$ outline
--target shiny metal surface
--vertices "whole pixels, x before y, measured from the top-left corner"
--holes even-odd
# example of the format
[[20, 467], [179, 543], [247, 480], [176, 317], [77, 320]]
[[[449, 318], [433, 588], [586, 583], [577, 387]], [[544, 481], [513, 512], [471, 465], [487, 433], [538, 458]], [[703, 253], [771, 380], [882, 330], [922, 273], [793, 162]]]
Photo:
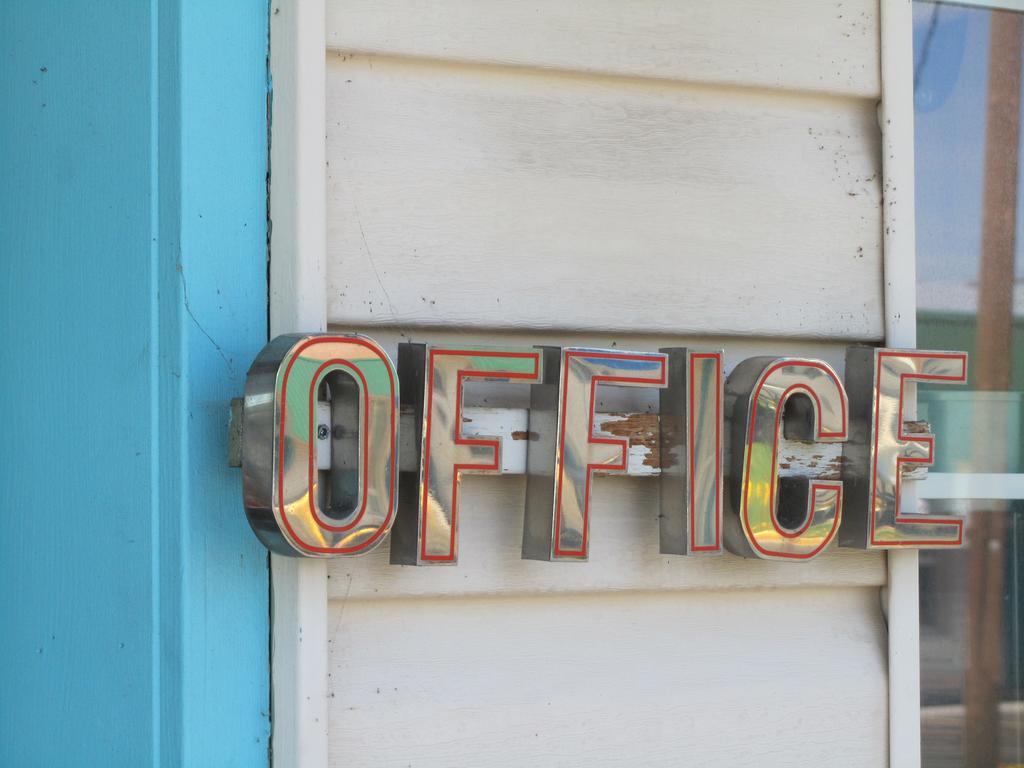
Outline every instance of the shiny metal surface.
[[716, 555], [722, 552], [723, 476], [723, 405], [724, 395], [723, 354], [721, 350], [702, 352], [681, 348], [662, 348], [661, 352], [668, 356], [668, 386], [660, 391], [660, 552], [668, 554], [695, 555]]
[[840, 539], [841, 546], [874, 549], [903, 547], [927, 548], [959, 546], [963, 543], [963, 521], [955, 517], [920, 514], [906, 508], [901, 499], [902, 469], [903, 464], [932, 465], [935, 439], [931, 433], [907, 434], [903, 423], [913, 417], [916, 404], [916, 382], [962, 384], [967, 382], [967, 354], [960, 352], [938, 352], [849, 347], [846, 356], [846, 382], [850, 392], [851, 438], [844, 447], [843, 479], [847, 490], [846, 517]]
[[524, 527], [523, 558], [544, 560], [586, 560], [588, 555], [590, 493], [593, 473], [617, 473], [625, 470], [628, 441], [597, 431], [594, 424], [597, 386], [666, 387], [668, 368], [666, 354], [573, 348], [558, 349], [544, 348], [546, 375], [531, 391], [530, 438], [527, 462], [528, 481]]
[[[456, 564], [458, 557], [458, 496], [461, 477], [464, 473], [495, 474], [499, 472], [501, 441], [498, 437], [464, 436], [462, 430], [464, 384], [468, 381], [538, 383], [542, 375], [541, 351], [534, 348], [505, 347], [485, 348], [452, 348], [401, 344], [399, 370], [404, 376], [402, 389], [420, 387], [421, 395], [418, 424], [421, 433], [418, 487], [414, 497], [405, 492], [412, 484], [404, 482], [396, 531], [391, 547], [391, 562], [407, 564]], [[426, 367], [421, 378], [409, 378], [408, 370], [416, 366], [418, 360]]]
[[[243, 409], [243, 491], [248, 519], [258, 537], [270, 549], [281, 554], [320, 557], [364, 554], [380, 543], [390, 530], [397, 506], [398, 379], [389, 357], [374, 341], [358, 334], [284, 335], [267, 344], [249, 370]], [[332, 414], [346, 413], [346, 423], [332, 423], [332, 430], [359, 430], [357, 455], [347, 459], [340, 455], [327, 472], [318, 469], [316, 451], [318, 426], [317, 407], [320, 400], [330, 400]]]
[[741, 363], [729, 376], [726, 385], [727, 412], [731, 414], [732, 437], [728, 454], [729, 512], [726, 521], [726, 547], [741, 556], [793, 561], [810, 559], [821, 553], [835, 536], [840, 524], [843, 484], [838, 481], [806, 478], [781, 480], [778, 476], [779, 446], [782, 437], [817, 442], [834, 442], [847, 440], [849, 407], [843, 385], [834, 370], [822, 361], [797, 358], [753, 357]]

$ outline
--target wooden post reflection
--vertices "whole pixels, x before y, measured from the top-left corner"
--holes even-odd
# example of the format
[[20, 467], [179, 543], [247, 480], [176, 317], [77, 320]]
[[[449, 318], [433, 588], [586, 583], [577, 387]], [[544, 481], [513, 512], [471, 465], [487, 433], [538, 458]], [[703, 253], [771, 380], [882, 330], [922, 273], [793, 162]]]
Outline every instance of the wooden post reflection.
[[[976, 338], [973, 370], [977, 390], [994, 391], [1009, 390], [1013, 312], [1015, 229], [1017, 194], [1022, 35], [1022, 14], [993, 10], [990, 25], [984, 198]], [[999, 763], [999, 713], [1003, 660], [1002, 640], [1006, 513], [1004, 504], [1001, 509], [973, 510], [968, 530], [968, 581], [967, 662], [964, 697], [966, 712], [966, 763], [969, 768], [995, 768]], [[979, 411], [990, 404], [983, 400], [975, 406], [974, 439], [990, 445], [1007, 445], [1012, 425]], [[992, 472], [1008, 470], [1008, 466], [985, 468]], [[979, 456], [992, 453], [979, 449]]]
[[966, 727], [966, 765], [970, 768], [996, 768], [999, 764], [999, 706], [1003, 668], [1002, 629], [1007, 517], [1005, 511], [988, 510], [982, 511], [974, 510], [971, 514], [968, 530], [968, 611], [967, 638], [968, 660], [965, 683]]
[[1010, 360], [1014, 278], [1015, 225], [1017, 196], [1022, 30], [1022, 13], [993, 10], [991, 14], [986, 141], [985, 177], [977, 323], [977, 338], [973, 368], [978, 390], [1008, 390], [1010, 383]]

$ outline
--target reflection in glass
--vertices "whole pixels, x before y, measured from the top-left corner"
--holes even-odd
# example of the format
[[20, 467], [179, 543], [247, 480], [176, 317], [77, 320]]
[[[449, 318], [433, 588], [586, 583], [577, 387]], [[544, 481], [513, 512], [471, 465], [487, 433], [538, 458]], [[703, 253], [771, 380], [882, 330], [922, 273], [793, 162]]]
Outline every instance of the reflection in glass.
[[924, 767], [961, 766], [980, 768], [1024, 764], [1020, 613], [1024, 603], [1021, 562], [1024, 539], [1024, 472], [1021, 455], [1023, 375], [1022, 325], [1020, 237], [1023, 215], [1019, 200], [1021, 96], [1022, 13], [918, 1], [914, 17], [918, 347], [968, 350], [971, 356], [969, 390], [956, 392], [921, 387], [919, 417], [930, 422], [942, 448], [920, 495], [921, 512], [962, 514], [966, 520], [966, 546], [960, 551], [921, 552], [920, 564], [922, 752]]

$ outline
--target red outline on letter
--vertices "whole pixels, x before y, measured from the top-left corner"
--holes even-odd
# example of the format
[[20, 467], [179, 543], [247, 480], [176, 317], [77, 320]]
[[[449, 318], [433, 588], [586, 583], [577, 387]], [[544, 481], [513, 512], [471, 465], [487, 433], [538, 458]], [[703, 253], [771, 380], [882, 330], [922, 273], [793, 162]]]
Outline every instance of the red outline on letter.
[[[688, 431], [689, 476], [688, 481], [690, 488], [690, 549], [694, 552], [721, 552], [722, 520], [721, 502], [722, 498], [721, 438], [722, 426], [722, 355], [719, 351], [712, 353], [694, 353], [690, 355], [687, 387], [689, 395], [689, 410], [687, 415]], [[694, 544], [696, 540], [694, 487], [695, 467], [694, 445], [695, 441], [695, 420], [694, 415], [696, 411], [693, 387], [694, 377], [694, 363], [695, 359], [714, 359], [716, 363], [716, 414], [715, 418], [716, 442], [716, 487], [715, 510], [715, 544], [698, 546]]]
[[749, 486], [748, 480], [757, 413], [756, 404], [760, 391], [769, 375], [782, 367], [809, 367], [824, 371], [836, 385], [842, 402], [842, 429], [837, 432], [826, 432], [821, 429], [822, 415], [821, 403], [817, 394], [805, 384], [793, 384], [782, 392], [775, 416], [775, 425], [773, 436], [772, 468], [769, 499], [772, 523], [777, 533], [786, 538], [797, 538], [808, 529], [813, 519], [814, 510], [812, 506], [803, 525], [797, 531], [787, 531], [780, 526], [777, 519], [777, 493], [779, 428], [785, 404], [790, 395], [798, 390], [802, 390], [812, 398], [816, 405], [815, 424], [817, 438], [832, 438], [843, 440], [848, 438], [848, 407], [845, 387], [828, 365], [812, 360], [785, 360], [774, 364], [762, 373], [750, 396], [750, 401], [756, 405], [750, 409], [745, 446], [746, 453], [740, 516], [750, 544], [758, 552], [773, 558], [810, 559], [823, 550], [832, 540], [838, 531], [841, 520], [841, 484], [833, 485], [822, 483], [812, 484], [811, 502], [813, 506], [814, 488], [824, 488], [838, 490], [837, 512], [834, 526], [819, 547], [806, 554], [775, 552], [764, 549], [757, 541], [751, 530], [747, 513]]
[[[398, 460], [397, 432], [395, 396], [396, 390], [393, 368], [390, 359], [382, 348], [370, 339], [350, 336], [319, 336], [308, 340], [292, 352], [282, 380], [277, 445], [274, 459], [277, 464], [278, 484], [278, 501], [280, 517], [294, 544], [303, 550], [323, 554], [349, 554], [362, 551], [374, 544], [388, 528], [394, 513], [396, 488], [396, 464]], [[287, 400], [286, 394], [288, 380], [293, 365], [303, 351], [309, 347], [320, 343], [352, 343], [371, 349], [385, 365], [391, 386], [391, 442], [393, 459], [390, 468], [388, 515], [384, 522], [370, 538], [356, 546], [339, 548], [321, 547], [308, 544], [300, 539], [288, 521], [285, 509], [283, 485], [283, 462]], [[312, 396], [308, 403], [310, 424], [314, 420], [315, 401]], [[310, 433], [310, 462], [314, 461], [314, 434]], [[318, 526], [333, 530], [344, 530], [356, 524], [337, 529], [322, 525], [314, 511], [314, 519]], [[313, 495], [312, 480], [310, 475], [307, 493], [313, 508]], [[322, 369], [332, 360], [320, 366], [313, 378], [314, 385]], [[364, 436], [368, 441], [368, 428], [363, 428]], [[368, 408], [363, 408], [364, 414], [368, 422]], [[365, 471], [366, 463], [364, 459], [363, 466]], [[315, 387], [311, 390], [315, 396]]]
[[919, 458], [897, 456], [894, 495], [894, 523], [955, 525], [958, 530], [957, 540], [920, 540], [880, 541], [876, 539], [875, 497], [878, 469], [878, 435], [880, 388], [881, 384], [879, 370], [875, 371], [876, 384], [873, 400], [874, 420], [871, 475], [872, 479], [869, 501], [870, 529], [870, 543], [885, 548], [896, 546], [959, 547], [963, 541], [963, 520], [959, 518], [935, 518], [915, 515], [908, 517], [900, 515], [900, 505], [902, 470], [902, 463], [920, 463], [928, 466], [933, 463], [934, 435], [906, 435], [904, 431], [903, 406], [905, 379], [928, 381], [948, 381], [962, 383], [967, 381], [967, 353], [937, 354], [891, 351], [877, 351], [878, 368], [883, 357], [902, 357], [932, 359], [953, 359], [961, 361], [963, 373], [958, 376], [946, 376], [911, 373], [901, 373], [897, 416], [898, 420], [898, 437], [901, 441], [925, 443], [928, 449], [927, 456]]
[[[621, 352], [587, 352], [580, 350], [570, 350], [563, 353], [561, 416], [558, 442], [559, 474], [556, 489], [553, 549], [555, 556], [586, 556], [589, 538], [589, 504], [592, 471], [597, 468], [607, 471], [621, 471], [627, 468], [628, 439], [598, 437], [594, 435], [594, 427], [596, 396], [596, 386], [601, 382], [636, 383], [663, 388], [667, 383], [667, 357], [662, 354]], [[561, 548], [560, 536], [562, 485], [564, 474], [564, 454], [568, 368], [572, 357], [606, 359], [616, 359], [659, 362], [661, 371], [659, 380], [635, 377], [615, 376], [593, 376], [590, 383], [588, 429], [588, 444], [606, 444], [618, 446], [621, 451], [621, 459], [618, 465], [588, 464], [586, 470], [581, 550], [566, 550]]]
[[[541, 351], [514, 352], [493, 350], [465, 350], [441, 348], [430, 348], [427, 375], [427, 395], [425, 404], [426, 422], [423, 455], [421, 463], [421, 483], [423, 488], [419, 509], [419, 556], [421, 561], [438, 562], [451, 562], [455, 560], [455, 542], [457, 526], [457, 514], [459, 474], [462, 470], [471, 469], [486, 471], [496, 471], [500, 469], [500, 439], [466, 438], [462, 436], [462, 403], [463, 385], [466, 380], [523, 379], [538, 381], [540, 374]], [[457, 445], [473, 445], [489, 447], [494, 451], [494, 461], [488, 464], [454, 464], [449, 551], [447, 555], [428, 555], [425, 550], [426, 518], [427, 501], [429, 493], [429, 459], [435, 354], [507, 358], [533, 358], [534, 370], [531, 374], [514, 372], [457, 370], [456, 393], [456, 403], [453, 421], [455, 431], [453, 442]]]

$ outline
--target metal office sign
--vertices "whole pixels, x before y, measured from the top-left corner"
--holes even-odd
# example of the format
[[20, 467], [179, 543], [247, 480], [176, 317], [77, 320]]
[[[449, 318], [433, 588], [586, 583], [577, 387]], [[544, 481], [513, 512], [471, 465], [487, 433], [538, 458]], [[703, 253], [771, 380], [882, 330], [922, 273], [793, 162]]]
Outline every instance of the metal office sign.
[[[654, 352], [546, 347], [447, 347], [418, 344], [399, 344], [397, 366], [375, 341], [359, 334], [283, 335], [267, 345], [250, 368], [241, 415], [245, 510], [255, 533], [271, 551], [293, 556], [329, 557], [365, 554], [391, 536], [390, 562], [413, 565], [457, 563], [460, 480], [465, 473], [496, 474], [502, 469], [502, 439], [465, 433], [464, 396], [466, 382], [503, 382], [529, 388], [522, 554], [528, 559], [585, 561], [588, 556], [594, 474], [623, 473], [627, 466], [627, 440], [599, 428], [597, 408], [598, 386], [651, 388], [659, 391], [660, 543], [662, 553], [690, 556], [718, 555], [725, 549], [746, 557], [800, 562], [816, 557], [837, 537], [841, 546], [871, 549], [960, 546], [964, 533], [960, 518], [918, 515], [901, 504], [901, 485], [910, 466], [932, 464], [935, 438], [919, 424], [910, 432], [916, 382], [963, 384], [967, 378], [967, 353], [849, 347], [844, 380], [824, 361], [795, 357], [752, 357], [724, 376], [722, 351], [669, 348]], [[781, 444], [792, 440], [843, 445], [840, 476], [784, 476], [780, 471]], [[403, 416], [413, 429], [412, 441], [399, 439]]]

